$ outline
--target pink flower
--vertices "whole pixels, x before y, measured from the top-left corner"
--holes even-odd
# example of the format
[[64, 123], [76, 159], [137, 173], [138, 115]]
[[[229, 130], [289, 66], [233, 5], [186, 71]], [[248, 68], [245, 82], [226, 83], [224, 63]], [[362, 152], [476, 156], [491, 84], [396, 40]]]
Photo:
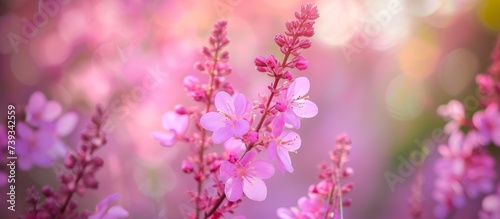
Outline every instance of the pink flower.
[[16, 152], [19, 156], [19, 168], [23, 170], [29, 170], [34, 165], [45, 167], [50, 167], [54, 161], [54, 157], [51, 156], [50, 151], [51, 147], [55, 144], [56, 140], [55, 136], [48, 130], [44, 129], [40, 129], [35, 131], [31, 129], [28, 125], [20, 121], [17, 125], [17, 133], [19, 136], [19, 138], [16, 143], [17, 143]]
[[500, 113], [499, 109], [498, 104], [492, 102], [484, 111], [476, 112], [473, 117], [473, 122], [475, 126], [486, 140], [491, 141], [496, 145], [500, 147]]
[[300, 128], [300, 118], [311, 118], [317, 115], [318, 111], [318, 107], [313, 102], [309, 100], [309, 96], [306, 95], [310, 88], [310, 84], [309, 80], [305, 77], [298, 77], [294, 81], [287, 90], [286, 93], [282, 94], [282, 100], [280, 103], [280, 105], [286, 104], [287, 107], [284, 113], [286, 123], [297, 129]]
[[224, 146], [225, 150], [229, 157], [230, 156], [239, 157], [240, 153], [244, 151], [245, 149], [245, 144], [241, 139], [231, 138], [230, 139], [225, 142], [224, 141]]
[[[294, 171], [289, 153], [289, 152], [293, 152], [299, 149], [301, 145], [301, 140], [300, 136], [296, 133], [292, 131], [288, 130], [283, 131], [282, 126], [279, 124], [280, 122], [273, 123], [273, 133], [274, 139], [269, 143], [268, 148], [268, 155], [271, 160], [277, 160], [278, 169], [284, 174], [285, 170], [291, 173]], [[278, 117], [274, 120], [283, 120], [283, 117]]]
[[480, 147], [480, 141], [477, 132], [471, 131], [465, 135], [462, 132], [458, 131], [451, 135], [447, 145], [441, 145], [438, 150], [443, 157], [437, 161], [435, 168], [438, 178], [435, 183], [434, 199], [438, 202], [434, 212], [435, 216], [439, 218], [447, 217], [446, 216], [452, 208], [459, 208], [464, 206], [466, 202], [466, 197], [476, 198], [479, 194], [490, 192], [493, 186], [493, 182], [496, 175], [494, 169], [495, 163], [493, 158]]
[[261, 201], [265, 199], [267, 195], [267, 187], [262, 179], [267, 179], [274, 175], [274, 167], [270, 164], [261, 160], [253, 160], [257, 153], [254, 151], [248, 151], [241, 160], [233, 163], [226, 161], [221, 164], [220, 169], [220, 174], [225, 184], [224, 191], [229, 201], [238, 201], [244, 193], [249, 199], [256, 201]]
[[234, 97], [223, 91], [216, 93], [215, 100], [215, 105], [218, 112], [209, 112], [203, 115], [200, 120], [201, 127], [213, 132], [212, 138], [214, 143], [219, 144], [226, 141], [233, 136], [237, 137], [241, 137], [249, 131], [250, 126], [249, 122], [245, 119], [243, 117], [248, 107], [248, 99], [242, 94], [236, 94]]
[[62, 112], [62, 107], [58, 102], [54, 101], [47, 101], [46, 97], [41, 91], [36, 91], [30, 96], [29, 101], [25, 109], [26, 113], [26, 121], [31, 124], [35, 125], [39, 125], [44, 122], [50, 122], [54, 121], [58, 117], [59, 117]]
[[493, 194], [489, 195], [483, 199], [482, 204], [482, 209], [479, 214], [480, 219], [499, 219], [500, 217], [500, 186], [499, 184], [496, 194]]
[[89, 219], [113, 219], [124, 218], [129, 216], [129, 213], [122, 207], [118, 205], [117, 205], [110, 207], [109, 206], [112, 202], [118, 199], [121, 195], [119, 194], [112, 194], [104, 199], [96, 205], [96, 209], [94, 214], [89, 217]]
[[177, 140], [182, 139], [185, 132], [187, 128], [189, 121], [189, 117], [186, 115], [180, 115], [174, 111], [168, 111], [163, 115], [162, 120], [162, 124], [163, 128], [167, 131], [157, 131], [150, 134], [155, 139], [160, 142], [161, 145], [167, 147], [175, 144]]
[[465, 123], [466, 120], [464, 107], [461, 102], [460, 102], [456, 100], [451, 100], [448, 104], [439, 106], [438, 109], [438, 114], [443, 117], [448, 119], [452, 119], [449, 121], [445, 127], [445, 132], [449, 134], [459, 130], [461, 126]]

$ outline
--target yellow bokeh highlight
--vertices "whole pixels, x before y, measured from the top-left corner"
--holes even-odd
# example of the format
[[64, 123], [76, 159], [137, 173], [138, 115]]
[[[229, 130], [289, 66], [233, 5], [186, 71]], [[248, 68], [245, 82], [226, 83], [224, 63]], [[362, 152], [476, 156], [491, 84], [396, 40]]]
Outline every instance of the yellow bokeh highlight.
[[485, 0], [480, 8], [479, 13], [480, 18], [481, 22], [484, 26], [488, 28], [496, 31], [500, 31], [500, 1], [498, 0]]
[[436, 44], [435, 40], [429, 38], [415, 37], [411, 37], [404, 45], [399, 53], [398, 60], [402, 72], [411, 78], [418, 80], [422, 80], [426, 78], [435, 71], [440, 53], [440, 49]]

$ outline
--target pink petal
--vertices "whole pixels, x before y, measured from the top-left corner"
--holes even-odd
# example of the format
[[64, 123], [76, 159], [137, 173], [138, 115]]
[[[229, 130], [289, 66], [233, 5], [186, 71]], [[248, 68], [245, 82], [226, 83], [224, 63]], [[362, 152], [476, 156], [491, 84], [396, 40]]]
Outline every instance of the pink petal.
[[233, 164], [228, 161], [226, 161], [222, 163], [220, 167], [220, 176], [221, 176], [223, 180], [227, 180], [232, 177], [236, 175], [236, 165]]
[[294, 80], [294, 81], [290, 86], [288, 89], [287, 93], [287, 97], [291, 99], [296, 99], [296, 98], [305, 96], [308, 92], [310, 88], [310, 84], [309, 80], [305, 77], [299, 77]]
[[179, 134], [184, 134], [186, 130], [189, 123], [189, 117], [186, 115], [180, 115], [173, 111], [168, 111], [163, 115], [162, 120], [162, 126], [167, 130], [174, 130]]
[[221, 91], [217, 93], [215, 97], [215, 105], [217, 109], [225, 113], [229, 114], [233, 114], [234, 112], [234, 105], [233, 98], [227, 92]]
[[263, 179], [267, 179], [273, 176], [275, 172], [274, 166], [270, 164], [265, 161], [259, 160], [255, 161], [254, 161], [249, 164], [248, 167], [250, 171], [247, 172], [251, 173], [252, 178], [253, 177], [255, 176], [255, 177]]
[[214, 131], [226, 125], [229, 119], [219, 113], [213, 112], [208, 112], [201, 117], [200, 122], [201, 126], [206, 129], [210, 131]]
[[58, 102], [54, 101], [48, 101], [45, 106], [45, 108], [42, 113], [42, 119], [49, 122], [53, 121], [58, 117], [59, 117], [62, 111], [62, 107]]
[[244, 166], [245, 166], [252, 161], [257, 154], [258, 153], [253, 150], [252, 150], [248, 152], [247, 152], [240, 161], [240, 163]]
[[266, 199], [267, 193], [267, 188], [265, 184], [261, 179], [257, 178], [249, 179], [251, 178], [246, 178], [243, 182], [243, 191], [246, 196], [250, 199], [256, 201], [262, 201]]
[[234, 132], [233, 128], [229, 125], [225, 126], [224, 126], [214, 131], [212, 135], [212, 139], [215, 144], [219, 144], [223, 143], [232, 137], [233, 137], [234, 133]]
[[237, 120], [234, 125], [234, 135], [238, 137], [240, 137], [247, 133], [249, 130], [250, 126], [248, 121], [244, 119], [240, 119], [242, 120]]
[[40, 112], [43, 110], [46, 102], [46, 98], [44, 94], [42, 92], [38, 91], [36, 91], [30, 96], [28, 105], [26, 106], [26, 110], [27, 114], [32, 114]]
[[122, 195], [118, 193], [114, 193], [106, 197], [99, 202], [96, 206], [96, 211], [99, 212], [106, 210], [111, 203], [116, 200], [120, 198], [121, 196]]
[[246, 111], [247, 109], [247, 104], [248, 102], [246, 97], [242, 94], [237, 94], [235, 98], [234, 99], [234, 114], [239, 117], [242, 117]]
[[42, 150], [46, 150], [50, 148], [55, 144], [56, 140], [55, 136], [49, 131], [44, 129], [40, 129], [42, 130], [39, 130], [34, 133], [34, 137], [36, 142], [36, 147], [42, 149]]
[[114, 206], [110, 208], [109, 208], [105, 216], [101, 219], [109, 219], [124, 218], [129, 216], [129, 214], [123, 207], [119, 206]]
[[277, 154], [277, 145], [276, 140], [275, 142], [274, 140], [270, 142], [267, 149], [268, 149], [268, 156], [270, 160], [272, 160], [276, 159], [278, 155]]
[[281, 135], [282, 132], [284, 128], [285, 124], [285, 117], [283, 113], [281, 113], [281, 114], [275, 117], [272, 124], [272, 132], [274, 137], [276, 138]]
[[173, 145], [176, 141], [176, 134], [173, 132], [165, 132], [157, 131], [152, 133], [151, 132], [151, 137], [152, 137], [158, 141], [159, 141], [161, 145], [167, 147]]
[[463, 143], [464, 137], [463, 133], [459, 132], [454, 132], [449, 138], [448, 142], [448, 146], [452, 152], [453, 154], [458, 155], [461, 151]]
[[298, 116], [302, 118], [311, 118], [317, 115], [318, 111], [318, 108], [316, 104], [309, 100], [299, 100], [301, 101], [296, 101], [296, 102], [292, 104], [293, 110], [294, 113]]
[[277, 151], [279, 159], [283, 165], [286, 170], [291, 173], [294, 171], [294, 170], [291, 163], [291, 159], [287, 150], [283, 148]]
[[28, 139], [32, 138], [33, 134], [34, 134], [32, 130], [29, 126], [22, 122], [19, 122], [17, 125], [17, 133], [20, 138]]
[[231, 138], [224, 143], [224, 147], [227, 153], [230, 154], [238, 155], [245, 149], [245, 145], [242, 140], [234, 138]]
[[65, 114], [59, 118], [56, 124], [56, 132], [58, 136], [62, 136], [62, 137], [66, 136], [73, 131], [78, 121], [78, 116], [77, 114], [73, 112], [70, 112]]
[[241, 197], [243, 193], [242, 187], [243, 189], [243, 179], [240, 177], [235, 177], [231, 178], [226, 181], [224, 191], [228, 200], [233, 202], [236, 201], [241, 198]]
[[296, 219], [296, 218], [291, 210], [290, 210], [286, 208], [280, 208], [277, 210], [277, 214], [280, 219]]
[[292, 131], [288, 130], [282, 135], [284, 136], [282, 139], [283, 142], [288, 142], [282, 147], [285, 147], [287, 150], [294, 151], [300, 148], [301, 144], [301, 139], [299, 135]]
[[293, 128], [298, 129], [299, 129], [301, 124], [300, 122], [300, 118], [290, 109], [289, 110], [285, 112], [285, 120], [287, 124], [292, 126]]

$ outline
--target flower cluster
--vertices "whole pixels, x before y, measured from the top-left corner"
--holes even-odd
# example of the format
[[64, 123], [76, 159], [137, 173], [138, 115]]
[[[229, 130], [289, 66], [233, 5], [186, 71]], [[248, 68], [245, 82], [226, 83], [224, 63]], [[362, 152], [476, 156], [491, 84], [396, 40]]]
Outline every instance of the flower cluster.
[[44, 167], [50, 167], [56, 159], [63, 158], [67, 150], [65, 145], [61, 139], [62, 137], [66, 136], [73, 131], [78, 121], [78, 117], [76, 113], [70, 112], [62, 114], [62, 107], [57, 101], [48, 101], [43, 93], [36, 91], [30, 96], [29, 101], [25, 109], [25, 121], [17, 123], [17, 133], [19, 137], [16, 143], [16, 151], [19, 156], [19, 168], [23, 170], [27, 170], [31, 169], [33, 165]]
[[353, 184], [349, 183], [342, 185], [341, 180], [345, 179], [353, 174], [353, 169], [344, 165], [348, 161], [348, 157], [351, 146], [351, 139], [345, 134], [337, 136], [335, 148], [330, 153], [330, 165], [323, 163], [319, 167], [321, 171], [319, 175], [320, 182], [309, 187], [309, 192], [307, 197], [303, 197], [298, 200], [298, 207], [286, 208], [281, 208], [277, 210], [278, 216], [282, 219], [304, 219], [329, 218], [342, 218], [343, 212], [343, 208], [351, 205], [351, 199], [344, 199], [343, 196], [353, 190]]
[[[291, 72], [295, 69], [302, 71], [308, 69], [308, 61], [300, 55], [302, 50], [311, 47], [311, 42], [308, 38], [314, 35], [313, 21], [319, 17], [317, 7], [306, 3], [295, 15], [296, 20], [287, 22], [285, 32], [276, 36], [275, 41], [284, 57], [280, 62], [275, 56], [257, 57], [254, 61], [257, 71], [262, 72], [273, 79], [266, 92], [259, 94], [260, 99], [252, 103], [244, 94], [237, 92], [225, 78], [232, 71], [228, 64], [229, 54], [223, 48], [229, 44], [226, 30], [227, 24], [224, 20], [216, 23], [209, 39], [209, 47], [203, 47], [202, 52], [206, 59], [204, 63], [195, 63], [195, 69], [208, 76], [208, 82], [203, 84], [197, 76], [187, 76], [184, 80], [184, 86], [188, 94], [195, 101], [203, 104], [203, 108], [178, 106], [175, 110], [165, 114], [162, 121], [167, 132], [153, 132], [151, 136], [165, 146], [169, 146], [180, 140], [192, 144], [195, 153], [182, 162], [182, 171], [192, 175], [197, 184], [197, 189], [189, 192], [195, 205], [195, 212], [188, 215], [189, 218], [220, 218], [227, 212], [232, 213], [244, 195], [252, 200], [261, 201], [267, 197], [267, 188], [263, 180], [271, 177], [275, 171], [273, 165], [263, 159], [255, 159], [259, 153], [266, 150], [269, 159], [274, 162], [282, 173], [294, 171], [289, 153], [298, 150], [301, 145], [301, 137], [290, 129], [299, 129], [301, 125], [300, 118], [312, 118], [319, 112], [317, 106], [312, 102], [307, 94], [310, 87], [310, 81], [305, 77], [294, 78]], [[211, 197], [203, 185], [208, 179], [212, 179], [217, 194]], [[207, 151], [218, 144], [224, 144], [225, 152], [221, 154]], [[190, 120], [194, 122], [196, 131], [188, 136], [186, 132]]]
[[442, 157], [437, 162], [435, 167], [438, 178], [435, 183], [434, 199], [439, 203], [434, 210], [435, 217], [443, 218], [450, 214], [454, 209], [465, 206], [467, 198], [475, 198], [482, 194], [486, 194], [494, 190], [494, 181], [496, 176], [495, 169], [495, 161], [492, 156], [488, 153], [487, 147], [492, 144], [500, 148], [500, 112], [499, 108], [500, 86], [500, 37], [492, 56], [492, 64], [487, 73], [478, 75], [476, 79], [481, 94], [480, 103], [484, 107], [482, 110], [475, 112], [472, 118], [467, 118], [462, 103], [455, 100], [450, 101], [449, 103], [438, 108], [438, 114], [450, 120], [445, 127], [445, 132], [450, 135], [447, 145], [440, 145], [438, 150]]
[[81, 195], [88, 189], [97, 189], [99, 184], [95, 177], [95, 172], [102, 167], [104, 162], [102, 158], [98, 157], [94, 153], [106, 144], [106, 135], [103, 130], [106, 117], [104, 110], [98, 105], [96, 111], [86, 129], [81, 135], [81, 139], [82, 143], [76, 153], [68, 153], [64, 161], [66, 172], [62, 173], [59, 177], [61, 184], [57, 189], [53, 189], [49, 186], [43, 187], [42, 193], [45, 198], [42, 202], [37, 191], [33, 188], [28, 189], [28, 196], [27, 201], [30, 207], [29, 212], [25, 218], [30, 219], [34, 218], [38, 219], [53, 218], [90, 218], [121, 218], [128, 216], [128, 214], [122, 207], [117, 207], [107, 210], [107, 205], [111, 200], [106, 199], [98, 205], [96, 213], [93, 215], [86, 211], [80, 212], [77, 209], [78, 205], [74, 198], [75, 193]]

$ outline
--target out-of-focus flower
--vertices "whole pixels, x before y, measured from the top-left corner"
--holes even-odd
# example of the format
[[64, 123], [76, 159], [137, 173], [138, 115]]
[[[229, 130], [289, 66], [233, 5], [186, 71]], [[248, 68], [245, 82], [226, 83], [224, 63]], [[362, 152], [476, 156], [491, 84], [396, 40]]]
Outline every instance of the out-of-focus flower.
[[95, 213], [90, 216], [89, 219], [112, 219], [125, 218], [129, 216], [129, 213], [121, 206], [117, 205], [110, 207], [111, 203], [116, 200], [122, 195], [119, 194], [113, 194], [105, 198], [96, 205]]
[[241, 139], [231, 138], [230, 139], [225, 142], [224, 141], [224, 146], [225, 150], [228, 155], [228, 156], [232, 156], [239, 157], [240, 153], [245, 150], [245, 144]]
[[54, 161], [64, 156], [67, 150], [65, 145], [61, 138], [66, 136], [74, 130], [78, 121], [78, 115], [73, 112], [69, 112], [62, 114], [62, 107], [57, 101], [48, 101], [43, 93], [36, 91], [30, 96], [29, 101], [25, 109], [26, 115], [26, 121], [19, 123], [18, 129], [17, 152], [19, 155], [19, 168], [25, 170], [29, 170], [34, 164], [43, 167], [50, 167]]
[[184, 138], [183, 136], [187, 128], [189, 121], [188, 115], [180, 115], [174, 111], [168, 111], [163, 115], [162, 120], [162, 126], [167, 131], [157, 131], [150, 134], [155, 139], [160, 142], [161, 145], [166, 147], [171, 146], [179, 140]]
[[484, 198], [482, 202], [482, 209], [479, 213], [479, 215], [480, 219], [499, 219], [500, 217], [500, 184], [499, 184], [497, 189], [497, 193], [489, 195]]
[[244, 193], [249, 199], [256, 201], [261, 201], [265, 199], [267, 195], [267, 187], [262, 179], [267, 179], [274, 175], [274, 167], [270, 164], [261, 160], [253, 160], [257, 153], [254, 151], [248, 151], [241, 160], [233, 163], [229, 161], [222, 163], [220, 167], [220, 174], [225, 182], [225, 187], [224, 191], [229, 201], [236, 201], [240, 199]]
[[466, 121], [464, 107], [461, 102], [460, 102], [456, 100], [451, 100], [448, 104], [439, 106], [438, 109], [438, 114], [441, 116], [450, 120], [445, 127], [445, 132], [449, 134], [459, 130], [461, 126], [465, 124]]
[[222, 91], [215, 95], [215, 105], [218, 111], [219, 112], [209, 112], [201, 117], [200, 122], [203, 128], [213, 132], [212, 138], [214, 143], [219, 144], [224, 142], [234, 136], [237, 137], [241, 137], [249, 131], [250, 126], [249, 122], [245, 119], [243, 117], [248, 107], [248, 101], [243, 94], [237, 94], [233, 97], [226, 92]]
[[485, 139], [488, 143], [491, 140], [494, 144], [500, 147], [500, 113], [499, 108], [497, 103], [491, 103], [484, 111], [480, 111], [475, 113], [473, 117], [473, 121], [474, 125]]
[[[301, 145], [301, 140], [300, 136], [296, 133], [292, 131], [288, 130], [283, 131], [283, 129], [279, 127], [273, 127], [273, 135], [274, 139], [269, 143], [268, 148], [268, 155], [271, 160], [276, 160], [278, 168], [284, 175], [285, 170], [291, 173], [294, 171], [289, 153], [289, 152], [293, 152], [299, 149]], [[279, 116], [276, 120], [280, 119]], [[278, 124], [277, 122], [272, 124]]]
[[17, 146], [16, 151], [19, 156], [19, 168], [23, 170], [29, 170], [33, 165], [37, 165], [43, 167], [50, 167], [55, 159], [48, 153], [56, 141], [54, 136], [47, 130], [40, 129], [35, 131], [31, 129], [28, 125], [20, 121], [17, 126], [17, 133], [20, 137], [17, 141]]
[[282, 102], [280, 102], [281, 106], [286, 104], [287, 107], [284, 113], [286, 123], [297, 129], [301, 127], [300, 118], [311, 118], [317, 115], [318, 111], [316, 104], [309, 100], [309, 96], [306, 96], [310, 88], [310, 84], [309, 80], [305, 77], [300, 77], [295, 79], [293, 83], [289, 87], [282, 95]]
[[480, 141], [477, 140], [477, 133], [473, 131], [469, 132], [466, 136], [461, 132], [457, 131], [451, 135], [448, 141], [448, 145], [441, 145], [438, 150], [443, 157], [437, 161], [435, 168], [438, 178], [435, 183], [434, 199], [439, 203], [434, 210], [435, 217], [444, 218], [452, 209], [463, 207], [466, 202], [466, 197], [474, 198], [480, 194], [490, 192], [493, 186], [493, 181], [496, 175], [494, 171], [495, 162], [492, 157], [483, 150], [480, 146]]
[[56, 118], [60, 116], [62, 112], [62, 107], [58, 102], [54, 101], [47, 101], [46, 97], [41, 91], [36, 91], [30, 96], [29, 101], [27, 105], [25, 110], [26, 114], [26, 122], [27, 122], [33, 125], [40, 125], [44, 122], [53, 122]]

